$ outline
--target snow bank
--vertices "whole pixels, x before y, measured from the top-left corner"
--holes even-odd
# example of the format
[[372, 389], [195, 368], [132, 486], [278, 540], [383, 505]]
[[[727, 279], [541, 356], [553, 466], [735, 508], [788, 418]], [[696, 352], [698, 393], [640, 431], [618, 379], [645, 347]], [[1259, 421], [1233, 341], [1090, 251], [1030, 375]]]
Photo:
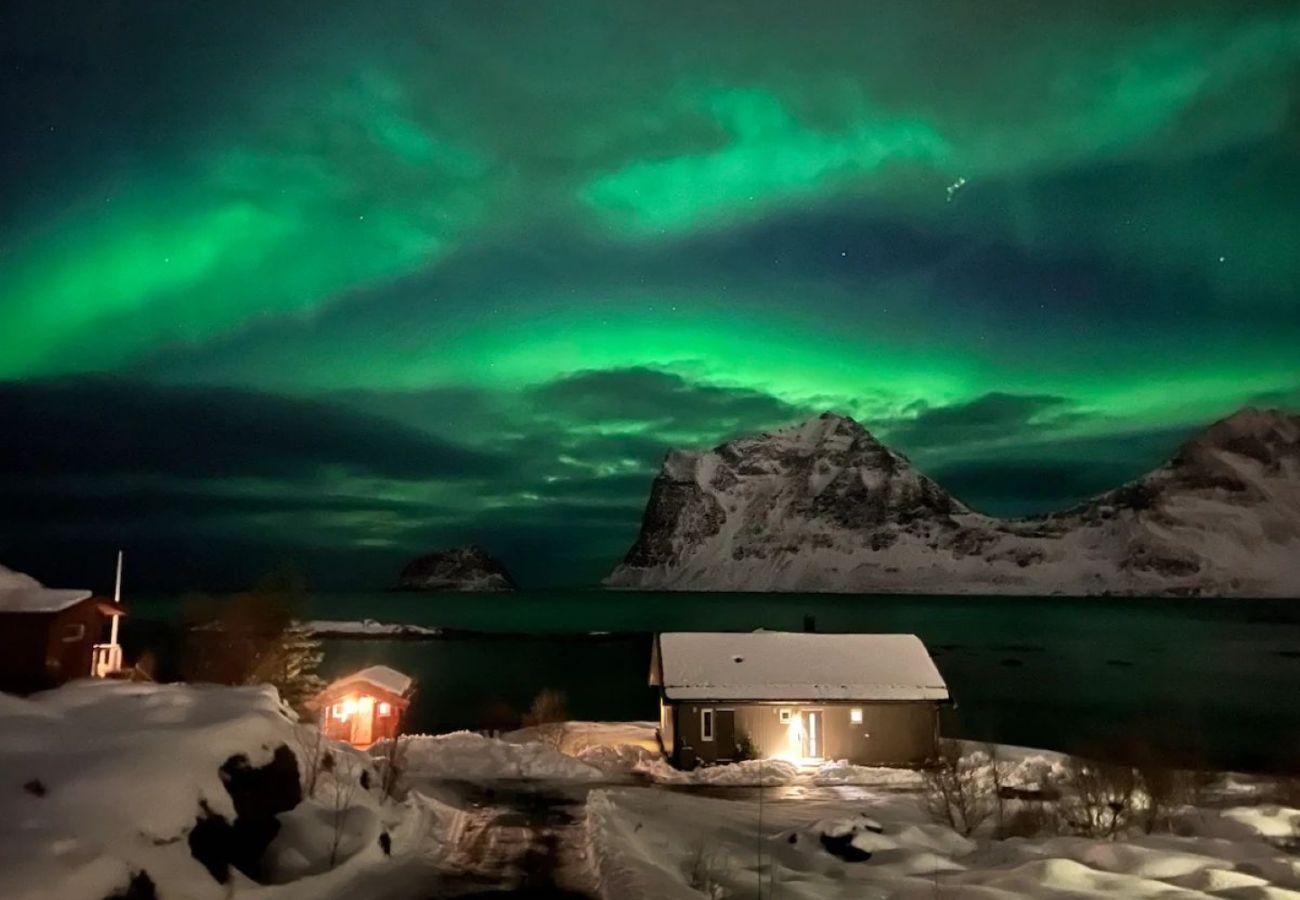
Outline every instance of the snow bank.
[[653, 754], [659, 754], [658, 724], [652, 721], [602, 722], [576, 720], [542, 727], [532, 726], [501, 734], [502, 739], [516, 743], [522, 743], [540, 740], [546, 732], [547, 738], [557, 730], [560, 734], [559, 749], [574, 756], [596, 747], [609, 747], [638, 746]]
[[[517, 743], [467, 732], [456, 732], [451, 734], [434, 736], [423, 735], [404, 737], [406, 776], [412, 780], [433, 778], [475, 781], [506, 779], [521, 779], [587, 782], [607, 780], [606, 773], [595, 767], [540, 743]], [[377, 755], [383, 755], [386, 744], [379, 744], [371, 751]]]
[[927, 818], [915, 793], [854, 791], [849, 796], [766, 803], [643, 789], [593, 790], [587, 809], [589, 852], [606, 900], [698, 897], [700, 892], [723, 896], [753, 896], [761, 879], [765, 895], [834, 900], [867, 897], [911, 898], [964, 897], [1009, 900], [1016, 898], [1124, 898], [1227, 897], [1286, 898], [1300, 896], [1300, 859], [1285, 850], [1281, 839], [1300, 822], [1300, 810], [1269, 806], [1199, 811], [1174, 834], [1134, 835], [1114, 841], [1062, 836], [970, 840]]
[[657, 783], [677, 785], [753, 786], [773, 786], [793, 783], [799, 775], [799, 769], [795, 764], [782, 760], [752, 760], [729, 764], [703, 767], [688, 771], [676, 769], [662, 759], [650, 759], [636, 766], [634, 771]]
[[[136, 684], [114, 681], [81, 681], [25, 699], [0, 694], [0, 866], [0, 897], [100, 900], [124, 888], [135, 873], [146, 871], [161, 897], [226, 897], [233, 885], [269, 891], [268, 896], [289, 896], [290, 888], [258, 888], [233, 869], [229, 885], [222, 885], [191, 855], [188, 838], [205, 808], [229, 821], [235, 818], [234, 804], [219, 770], [233, 756], [243, 755], [251, 767], [265, 766], [282, 745], [299, 755], [312, 728], [294, 723], [272, 688]], [[368, 762], [346, 748], [324, 744], [341, 761], [336, 776], [323, 775], [316, 794], [285, 815], [284, 825], [265, 862], [283, 880], [323, 869], [319, 836], [304, 836], [302, 822], [335, 807], [334, 782], [345, 776], [358, 778], [339, 807], [349, 821], [335, 863], [345, 863], [306, 891], [310, 896], [328, 896], [328, 883], [383, 857], [376, 844], [381, 829], [400, 834], [417, 814], [412, 806], [381, 808], [380, 797], [360, 785], [359, 774]]]

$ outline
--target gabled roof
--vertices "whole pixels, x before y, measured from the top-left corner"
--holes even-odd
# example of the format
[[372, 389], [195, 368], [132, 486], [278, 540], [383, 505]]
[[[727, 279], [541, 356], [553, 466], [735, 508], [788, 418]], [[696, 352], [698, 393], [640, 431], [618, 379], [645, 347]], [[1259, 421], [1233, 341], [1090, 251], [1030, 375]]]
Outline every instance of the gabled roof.
[[944, 701], [950, 697], [945, 683], [919, 637], [903, 634], [828, 634], [759, 631], [751, 633], [664, 633], [657, 642], [658, 675], [667, 698], [679, 700], [781, 700]]
[[47, 614], [60, 612], [91, 597], [93, 593], [89, 590], [67, 589], [53, 589], [37, 586], [36, 587], [0, 588], [0, 613], [14, 613]]
[[332, 693], [341, 686], [360, 682], [403, 698], [412, 687], [414, 683], [412, 678], [396, 670], [384, 665], [374, 665], [338, 679], [330, 684], [323, 693]]

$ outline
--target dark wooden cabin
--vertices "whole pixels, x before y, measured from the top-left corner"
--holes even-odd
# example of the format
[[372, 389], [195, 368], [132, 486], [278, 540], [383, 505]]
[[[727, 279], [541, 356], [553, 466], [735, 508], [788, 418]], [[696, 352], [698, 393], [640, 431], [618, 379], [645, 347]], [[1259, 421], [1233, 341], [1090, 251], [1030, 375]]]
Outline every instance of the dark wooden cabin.
[[363, 749], [381, 740], [396, 738], [401, 732], [401, 720], [409, 705], [415, 683], [410, 677], [387, 666], [375, 665], [334, 681], [312, 701], [311, 706], [318, 710], [320, 728], [328, 738], [348, 743]]
[[854, 764], [878, 766], [920, 766], [933, 759], [937, 752], [939, 707], [949, 702], [947, 686], [919, 638], [911, 635], [836, 634], [758, 632], [750, 633], [675, 633], [658, 635], [653, 651], [650, 683], [660, 689], [660, 735], [666, 755], [679, 767], [734, 761], [747, 755], [805, 763], [844, 760]]
[[123, 607], [106, 598], [92, 595], [91, 591], [50, 589], [36, 586], [0, 590], [0, 691], [26, 693], [51, 688], [77, 678], [106, 676], [121, 668], [121, 649], [115, 640], [114, 625], [116, 618], [124, 614]]

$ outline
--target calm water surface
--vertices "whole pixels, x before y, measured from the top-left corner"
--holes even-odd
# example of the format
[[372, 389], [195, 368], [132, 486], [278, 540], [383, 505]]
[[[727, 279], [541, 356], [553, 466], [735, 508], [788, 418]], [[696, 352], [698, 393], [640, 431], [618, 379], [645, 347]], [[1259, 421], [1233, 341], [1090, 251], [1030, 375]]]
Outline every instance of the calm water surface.
[[[926, 640], [957, 704], [945, 714], [944, 731], [955, 736], [1078, 751], [1105, 748], [1139, 739], [1172, 752], [1196, 754], [1217, 765], [1254, 770], [1300, 765], [1300, 601], [947, 597], [565, 591], [506, 594], [394, 594], [316, 595], [306, 611], [316, 619], [371, 619], [449, 628], [446, 636], [426, 641], [328, 640], [323, 671], [333, 676], [366, 664], [384, 662], [418, 677], [420, 688], [409, 722], [413, 730], [434, 731], [507, 725], [542, 687], [563, 690], [575, 718], [648, 719], [656, 717], [655, 693], [646, 686], [652, 632], [663, 630], [801, 630], [809, 615], [820, 632], [914, 632]], [[179, 607], [172, 599], [134, 602], [133, 617], [148, 635], [147, 619], [174, 621]]]

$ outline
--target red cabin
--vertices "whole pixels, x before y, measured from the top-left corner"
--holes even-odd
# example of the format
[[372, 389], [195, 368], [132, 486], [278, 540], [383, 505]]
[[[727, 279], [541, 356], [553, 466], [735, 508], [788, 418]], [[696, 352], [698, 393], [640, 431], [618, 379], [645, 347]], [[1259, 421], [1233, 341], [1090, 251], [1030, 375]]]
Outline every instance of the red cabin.
[[49, 589], [37, 585], [0, 589], [0, 690], [23, 693], [52, 688], [75, 678], [102, 677], [116, 673], [122, 666], [121, 648], [117, 641], [117, 622], [125, 609], [107, 598], [94, 596], [90, 591]]
[[398, 737], [401, 719], [409, 705], [415, 682], [410, 677], [387, 666], [375, 665], [334, 681], [312, 701], [311, 707], [318, 709], [321, 731], [330, 739], [346, 742], [363, 749], [378, 741]]

